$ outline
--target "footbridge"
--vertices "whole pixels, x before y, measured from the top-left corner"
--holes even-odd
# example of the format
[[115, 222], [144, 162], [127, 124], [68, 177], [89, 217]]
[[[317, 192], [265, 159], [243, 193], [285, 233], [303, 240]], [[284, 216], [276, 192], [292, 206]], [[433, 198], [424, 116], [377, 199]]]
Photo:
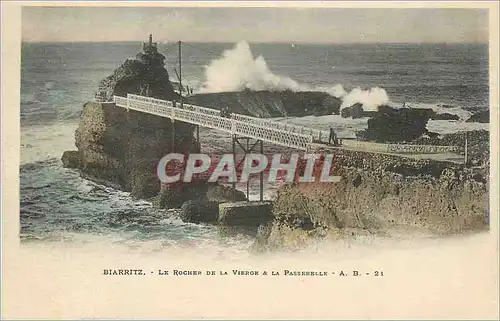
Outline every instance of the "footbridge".
[[[415, 157], [419, 155], [436, 154], [431, 158], [436, 158], [440, 155], [458, 152], [458, 148], [454, 146], [441, 146], [401, 144], [382, 144], [345, 139], [340, 139], [339, 143], [335, 145], [330, 144], [329, 139], [330, 132], [269, 119], [253, 117], [234, 113], [226, 114], [218, 110], [195, 105], [164, 100], [131, 94], [124, 97], [114, 95], [112, 103], [119, 107], [168, 118], [174, 123], [178, 121], [189, 123], [196, 125], [196, 138], [199, 143], [199, 127], [205, 127], [222, 131], [232, 135], [233, 155], [236, 155], [237, 144], [245, 154], [252, 153], [260, 144], [260, 153], [263, 154], [263, 142], [266, 142], [304, 151], [331, 150], [338, 148], [365, 151], [376, 153], [384, 153], [410, 157]], [[263, 201], [263, 172], [260, 172], [260, 200]], [[249, 194], [249, 181], [247, 181], [247, 197]], [[173, 136], [175, 138], [175, 126], [172, 126]], [[233, 192], [236, 188], [235, 183], [233, 183]], [[250, 144], [251, 139], [256, 140]]]
[[329, 131], [324, 131], [303, 126], [295, 125], [270, 119], [253, 117], [234, 113], [226, 115], [219, 110], [200, 106], [163, 100], [131, 94], [127, 94], [127, 97], [113, 96], [113, 101], [116, 106], [168, 118], [174, 121], [180, 121], [197, 125], [197, 133], [199, 137], [199, 126], [210, 128], [226, 132], [236, 137], [252, 138], [261, 141], [305, 151], [323, 146], [328, 148], [332, 147], [355, 149], [380, 153], [411, 154], [428, 154], [451, 153], [458, 151], [457, 146], [444, 146], [401, 144], [383, 144], [368, 142], [360, 142], [355, 140], [341, 139], [340, 146], [331, 146], [329, 140]]
[[329, 133], [324, 131], [309, 128], [302, 126], [293, 125], [267, 119], [252, 117], [233, 113], [225, 115], [219, 110], [188, 104], [163, 100], [130, 94], [126, 97], [114, 96], [113, 100], [116, 105], [130, 110], [134, 110], [159, 116], [200, 126], [218, 130], [234, 135], [251, 138], [283, 146], [300, 150], [308, 150], [312, 143], [328, 143]]

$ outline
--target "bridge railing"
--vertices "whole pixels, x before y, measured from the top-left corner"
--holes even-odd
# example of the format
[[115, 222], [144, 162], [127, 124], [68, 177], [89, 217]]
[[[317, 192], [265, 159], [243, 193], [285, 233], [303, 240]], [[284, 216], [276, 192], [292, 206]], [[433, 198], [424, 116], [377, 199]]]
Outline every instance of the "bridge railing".
[[128, 101], [128, 99], [123, 97], [118, 96], [114, 96], [113, 99], [114, 103], [118, 106], [123, 107], [127, 107]]
[[[175, 107], [181, 109], [189, 110], [202, 113], [216, 116], [220, 116], [220, 111], [215, 109], [198, 106], [184, 103], [176, 102]], [[146, 97], [132, 94], [127, 94], [127, 98], [129, 98], [151, 103], [162, 105], [170, 107], [174, 107], [174, 102], [170, 101], [162, 100], [150, 97]]]
[[152, 98], [129, 94], [127, 98], [114, 96], [113, 100], [117, 106], [144, 112], [190, 123], [235, 134], [262, 140], [295, 148], [306, 150], [313, 139], [312, 135], [282, 129], [274, 122], [257, 123], [246, 120], [241, 120], [234, 118], [221, 117], [218, 113], [210, 109], [189, 104], [187, 108], [174, 107], [172, 102]]
[[186, 109], [175, 107], [172, 102], [134, 95], [129, 94], [126, 98], [115, 96], [115, 102], [118, 106], [128, 108], [153, 114], [173, 119], [191, 123], [214, 129], [219, 129], [227, 131], [231, 131], [231, 124], [230, 119], [217, 116], [213, 114], [208, 114], [204, 112], [196, 111], [196, 108]]
[[[276, 121], [237, 114], [231, 114], [231, 118], [220, 116], [220, 111], [213, 109], [187, 104], [183, 104], [182, 108], [173, 102], [130, 94], [126, 97], [114, 96], [112, 101], [118, 106], [148, 113], [201, 126], [224, 131], [228, 133], [240, 135], [294, 148], [306, 150], [314, 142], [328, 142], [329, 132], [309, 128], [302, 126]], [[384, 144], [346, 139], [341, 143], [344, 147], [384, 153], [415, 154], [445, 153], [456, 152], [460, 149], [455, 146], [418, 145], [402, 144]]]
[[450, 153], [454, 153], [459, 152], [460, 148], [456, 146], [423, 145], [409, 144], [397, 144], [377, 143], [373, 142], [359, 141], [352, 139], [345, 139], [341, 142], [344, 147], [356, 149], [361, 150], [385, 153], [408, 154], [433, 154]]
[[206, 115], [220, 116], [221, 112], [219, 110], [203, 107], [195, 105], [187, 104], [179, 104], [181, 105], [180, 108], [185, 109], [191, 110], [193, 111], [208, 114]]
[[259, 118], [238, 114], [231, 114], [231, 117], [237, 120], [247, 122], [253, 124], [257, 126], [265, 127], [269, 127], [280, 130], [307, 135], [310, 135], [314, 141], [321, 142], [328, 142], [329, 132], [298, 125], [277, 121], [272, 120], [263, 118]]
[[265, 141], [296, 148], [307, 150], [308, 146], [313, 142], [312, 136], [298, 133], [296, 133], [270, 127], [259, 126], [245, 121], [237, 120], [233, 118], [231, 121], [234, 126], [233, 133], [257, 139], [261, 139]]

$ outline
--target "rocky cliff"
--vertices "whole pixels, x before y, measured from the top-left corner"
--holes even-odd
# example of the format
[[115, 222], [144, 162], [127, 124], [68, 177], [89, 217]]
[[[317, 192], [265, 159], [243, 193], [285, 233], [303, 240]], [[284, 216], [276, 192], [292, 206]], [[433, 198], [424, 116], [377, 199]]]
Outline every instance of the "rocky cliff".
[[[178, 122], [173, 125], [169, 119], [125, 109], [107, 103], [113, 95], [126, 96], [127, 93], [136, 94], [170, 100], [176, 100], [180, 97], [175, 93], [169, 79], [169, 75], [163, 64], [165, 57], [157, 52], [156, 45], [150, 40], [150, 44], [144, 43], [144, 53], [138, 54], [137, 59], [128, 59], [109, 76], [100, 83], [98, 97], [102, 102], [88, 102], [84, 104], [78, 128], [75, 133], [75, 144], [78, 150], [65, 152], [62, 158], [64, 166], [78, 168], [86, 178], [130, 192], [137, 198], [147, 198], [156, 196], [160, 190], [159, 180], [156, 176], [156, 167], [161, 158], [171, 152], [187, 153], [199, 151], [199, 145], [193, 136], [194, 125]], [[175, 126], [175, 138], [173, 134], [172, 126]]]
[[172, 137], [172, 123], [168, 119], [143, 113], [132, 111], [117, 107], [112, 104], [89, 102], [84, 105], [78, 129], [75, 134], [75, 144], [79, 151], [73, 153], [73, 162], [65, 161], [69, 155], [63, 156], [63, 161], [67, 167], [78, 167], [86, 178], [108, 185], [115, 186], [122, 190], [131, 192], [133, 196], [140, 198], [147, 198], [155, 196], [160, 191], [160, 185], [156, 173], [156, 167], [161, 158], [167, 154], [173, 152], [185, 153], [198, 151], [199, 147], [193, 135], [194, 127], [188, 124], [179, 122], [175, 123], [175, 138]]
[[369, 233], [381, 233], [393, 230], [423, 231], [438, 234], [456, 233], [486, 229], [489, 223], [489, 197], [488, 172], [487, 168], [473, 170], [462, 165], [428, 160], [420, 160], [387, 155], [345, 150], [336, 150], [335, 155], [335, 163], [338, 169], [337, 174], [343, 177], [340, 183], [319, 183], [288, 185], [280, 189], [273, 208], [274, 221], [271, 225], [261, 229], [256, 244], [259, 250], [274, 248], [290, 248], [304, 246], [309, 241], [331, 235], [337, 235], [354, 230]]
[[245, 90], [247, 91], [203, 94], [197, 94], [188, 98], [189, 103], [219, 109], [226, 107], [232, 112], [258, 117], [302, 116], [313, 115], [317, 116], [324, 115], [338, 114], [341, 104], [341, 100], [326, 93], [322, 92], [265, 91], [255, 91]]
[[482, 110], [474, 113], [467, 121], [468, 122], [474, 122], [485, 123], [489, 123], [489, 117], [490, 115], [489, 110]]

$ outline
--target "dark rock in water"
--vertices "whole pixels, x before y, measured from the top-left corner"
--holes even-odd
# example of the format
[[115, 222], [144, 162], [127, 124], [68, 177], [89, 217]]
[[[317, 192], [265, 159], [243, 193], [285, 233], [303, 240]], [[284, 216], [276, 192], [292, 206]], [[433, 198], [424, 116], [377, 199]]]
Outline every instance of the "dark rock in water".
[[243, 201], [247, 200], [245, 193], [241, 191], [237, 190], [233, 190], [232, 187], [221, 185], [217, 183], [209, 183], [207, 191], [206, 196], [208, 200], [220, 203], [232, 201], [236, 202], [237, 201]]
[[272, 202], [232, 202], [219, 205], [219, 216], [218, 220], [220, 225], [231, 226], [242, 226], [253, 227], [256, 229], [261, 225], [271, 221], [273, 219], [272, 212]]
[[423, 137], [427, 136], [428, 138], [433, 139], [437, 138], [441, 135], [439, 133], [427, 131], [422, 137]]
[[219, 204], [227, 202], [238, 201], [243, 201], [247, 199], [243, 192], [237, 190], [233, 192], [233, 188], [214, 183], [199, 182], [189, 186], [172, 190], [168, 189], [163, 189], [159, 195], [169, 195], [169, 200], [163, 202], [163, 208], [177, 207], [182, 203], [180, 217], [185, 222], [197, 223], [204, 222], [209, 223], [214, 222], [218, 219]]
[[164, 208], [168, 209], [173, 208], [180, 208], [184, 200], [181, 195], [183, 190], [177, 185], [172, 186], [162, 186], [160, 192], [156, 196], [153, 201], [154, 206], [158, 208]]
[[281, 91], [254, 91], [247, 90], [238, 92], [230, 92], [197, 94], [188, 98], [188, 102], [192, 104], [218, 109], [228, 107], [231, 112], [243, 114], [258, 117], [302, 116], [311, 115], [319, 116], [324, 115], [338, 114], [341, 103], [340, 99], [323, 92], [315, 92], [309, 91], [303, 92]]
[[340, 114], [342, 118], [347, 118], [351, 117], [351, 107], [347, 107], [342, 109], [341, 108]]
[[232, 201], [239, 201], [246, 200], [245, 193], [238, 190], [234, 190], [230, 187], [224, 186], [217, 183], [211, 183], [199, 180], [190, 182], [192, 183], [172, 184], [167, 186], [163, 186], [154, 201], [155, 206], [161, 208], [179, 208], [185, 202], [189, 200], [201, 198], [211, 202], [216, 202], [218, 203]]
[[484, 111], [480, 111], [473, 114], [466, 122], [472, 122], [485, 123], [489, 123], [490, 121], [490, 115], [489, 110], [482, 110]]
[[408, 108], [394, 109], [384, 108], [384, 112], [380, 110], [375, 116], [368, 120], [368, 127], [365, 131], [358, 132], [358, 139], [373, 141], [382, 143], [391, 142], [408, 142], [420, 137], [427, 132], [426, 125], [433, 111], [430, 109], [406, 109]]
[[78, 151], [65, 151], [62, 156], [61, 158], [62, 164], [63, 162], [63, 167], [68, 168], [70, 168], [79, 169], [81, 165], [80, 163], [80, 159]]
[[[343, 108], [340, 113], [343, 118], [354, 118], [352, 119], [367, 117], [373, 117], [379, 114], [384, 113], [392, 113], [398, 109], [396, 109], [387, 105], [383, 105], [379, 106], [377, 111], [364, 111], [362, 103], [357, 103], [349, 107]], [[428, 113], [430, 119], [435, 120], [459, 120], [459, 116], [454, 114], [448, 113], [437, 114], [431, 109], [411, 109], [414, 110], [425, 110], [426, 113]]]
[[452, 108], [455, 106], [448, 104], [438, 104], [439, 107], [446, 108]]
[[452, 120], [457, 121], [460, 119], [458, 115], [454, 114], [446, 113], [440, 113], [442, 114], [437, 114], [433, 115], [430, 119], [435, 120]]
[[[378, 112], [376, 111], [366, 111], [363, 109], [363, 105], [361, 103], [357, 103], [349, 107], [343, 108], [341, 111], [341, 117], [345, 118], [349, 118], [350, 117], [354, 119], [358, 118], [371, 117], [375, 116]], [[379, 109], [382, 107], [380, 105]]]
[[216, 222], [218, 217], [218, 211], [219, 203], [205, 199], [187, 200], [182, 206], [180, 212], [180, 217], [183, 222], [199, 223], [203, 222], [207, 223]]

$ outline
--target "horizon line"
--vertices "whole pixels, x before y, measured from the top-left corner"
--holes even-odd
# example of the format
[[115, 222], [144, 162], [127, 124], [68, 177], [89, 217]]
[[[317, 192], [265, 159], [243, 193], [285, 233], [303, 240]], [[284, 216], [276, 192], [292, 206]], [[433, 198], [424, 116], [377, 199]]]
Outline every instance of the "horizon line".
[[[324, 45], [349, 44], [363, 45], [386, 44], [400, 44], [423, 45], [440, 45], [444, 44], [449, 45], [454, 45], [463, 44], [467, 45], [474, 44], [489, 45], [489, 41], [487, 42], [476, 41], [470, 42], [407, 42], [393, 41], [371, 42], [330, 42], [320, 41], [316, 42], [292, 41], [257, 41], [239, 40], [237, 41], [182, 41], [180, 42], [187, 43], [214, 44], [235, 44], [243, 41], [252, 44], [303, 44], [307, 45], [318, 44]], [[130, 43], [142, 43], [145, 42], [141, 40], [101, 41], [31, 41], [21, 40], [21, 44], [91, 44]], [[176, 44], [180, 41], [175, 41], [154, 41], [160, 44]]]

